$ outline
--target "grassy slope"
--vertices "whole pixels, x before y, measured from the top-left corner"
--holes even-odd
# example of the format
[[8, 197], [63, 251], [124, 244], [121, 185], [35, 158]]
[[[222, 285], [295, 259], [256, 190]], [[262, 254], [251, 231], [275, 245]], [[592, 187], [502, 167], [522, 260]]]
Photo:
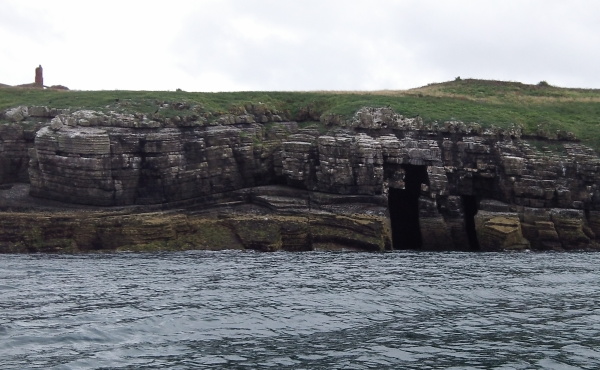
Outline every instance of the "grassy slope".
[[0, 110], [19, 105], [44, 105], [59, 108], [109, 109], [152, 113], [161, 102], [185, 102], [202, 105], [204, 112], [218, 114], [236, 111], [236, 107], [249, 103], [264, 103], [272, 108], [289, 112], [294, 118], [299, 111], [308, 107], [319, 114], [338, 114], [348, 118], [361, 106], [389, 106], [397, 112], [409, 117], [419, 115], [426, 121], [460, 120], [466, 122], [477, 122], [485, 126], [493, 125], [504, 127], [514, 124], [523, 125], [526, 134], [534, 134], [541, 128], [549, 133], [558, 130], [571, 131], [585, 143], [600, 150], [600, 90], [569, 89], [550, 86], [529, 85], [513, 82], [474, 80], [469, 79], [429, 85], [421, 88], [404, 91], [347, 92], [250, 92], [204, 93], [141, 91], [60, 91], [0, 88]]

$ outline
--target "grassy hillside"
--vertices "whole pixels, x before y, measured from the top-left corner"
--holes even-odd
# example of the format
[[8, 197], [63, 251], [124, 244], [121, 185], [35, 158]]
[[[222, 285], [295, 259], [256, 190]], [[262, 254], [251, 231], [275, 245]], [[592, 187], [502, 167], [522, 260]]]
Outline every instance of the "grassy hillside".
[[[426, 121], [458, 120], [502, 127], [518, 124], [523, 127], [526, 134], [536, 134], [539, 130], [551, 133], [560, 130], [572, 132], [584, 142], [600, 150], [600, 90], [557, 88], [544, 83], [533, 85], [511, 82], [460, 79], [455, 81], [430, 85], [415, 89], [403, 91], [345, 92], [232, 92], [222, 93], [135, 91], [63, 91], [5, 88], [0, 88], [0, 110], [19, 105], [44, 105], [60, 108], [103, 109], [147, 113], [155, 112], [158, 106], [164, 102], [184, 102], [190, 105], [200, 105], [204, 113], [216, 115], [228, 112], [235, 112], [247, 103], [263, 103], [272, 108], [287, 112], [297, 119], [311, 119], [298, 113], [310, 111], [313, 117], [325, 114], [335, 114], [347, 118], [352, 116], [357, 109], [364, 106], [389, 106], [397, 112], [409, 117], [419, 115]], [[166, 111], [161, 114], [178, 114]]]

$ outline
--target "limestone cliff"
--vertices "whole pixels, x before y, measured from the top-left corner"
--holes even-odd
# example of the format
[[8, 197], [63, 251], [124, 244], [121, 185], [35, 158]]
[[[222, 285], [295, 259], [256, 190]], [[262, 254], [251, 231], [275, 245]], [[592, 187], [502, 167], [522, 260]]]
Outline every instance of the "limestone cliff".
[[[302, 128], [283, 114], [262, 108], [224, 115], [210, 123], [197, 117], [160, 121], [149, 116], [89, 111], [55, 111], [42, 107], [19, 107], [3, 114], [15, 123], [0, 127], [0, 183], [30, 182], [29, 193], [39, 201], [6, 195], [11, 189], [0, 190], [1, 223], [0, 230], [0, 251], [65, 251], [106, 249], [167, 248], [244, 248], [264, 250], [360, 249], [497, 250], [522, 249], [549, 250], [598, 249], [600, 238], [600, 157], [592, 150], [573, 140], [548, 142], [522, 136], [519, 127], [503, 130], [455, 122], [428, 125], [417, 118], [406, 118], [387, 108], [361, 108], [349, 122], [331, 122], [336, 117], [322, 117], [322, 124], [331, 124], [327, 132], [315, 127]], [[30, 122], [28, 131], [16, 123]]]

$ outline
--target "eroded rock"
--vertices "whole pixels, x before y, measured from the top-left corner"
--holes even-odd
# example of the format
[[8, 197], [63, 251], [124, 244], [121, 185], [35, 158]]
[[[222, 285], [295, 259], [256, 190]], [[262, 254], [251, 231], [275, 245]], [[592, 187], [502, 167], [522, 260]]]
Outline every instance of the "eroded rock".
[[[8, 115], [15, 124], [0, 127], [0, 174], [10, 181], [30, 181], [30, 192], [37, 198], [91, 206], [149, 207], [193, 209], [209, 204], [219, 209], [231, 203], [256, 205], [252, 212], [267, 212], [268, 221], [247, 214], [219, 227], [237, 247], [264, 250], [306, 250], [342, 246], [370, 250], [392, 249], [391, 231], [398, 226], [389, 217], [391, 207], [416, 207], [400, 217], [413, 218], [416, 234], [408, 239], [421, 249], [493, 250], [520, 249], [550, 250], [597, 249], [600, 233], [600, 159], [594, 151], [575, 142], [567, 142], [556, 152], [538, 148], [521, 139], [518, 127], [503, 130], [458, 122], [426, 124], [418, 118], [406, 118], [386, 108], [363, 108], [345, 129], [335, 129], [323, 134], [314, 128], [300, 129], [295, 122], [279, 122], [283, 116], [261, 104], [237, 107], [208, 123], [182, 116], [175, 122], [141, 114], [87, 111], [66, 112], [42, 107], [18, 107]], [[94, 243], [80, 236], [70, 238], [80, 247], [86, 243], [119, 248], [126, 244], [108, 241], [111, 231], [130, 244], [170, 244], [169, 240], [197, 239], [192, 229], [203, 219], [180, 219], [161, 234], [153, 229], [159, 222], [148, 214], [153, 221], [131, 231], [109, 224], [86, 230], [99, 238]], [[285, 184], [294, 194], [281, 193], [253, 194], [244, 191], [272, 184]], [[46, 120], [37, 126], [35, 138], [17, 123], [34, 118]], [[407, 201], [391, 205], [388, 194], [392, 192]], [[21, 176], [13, 176], [18, 157], [30, 167], [19, 163]], [[296, 225], [280, 218], [294, 214]], [[140, 234], [131, 240], [122, 236]], [[32, 241], [20, 238], [26, 244]]]

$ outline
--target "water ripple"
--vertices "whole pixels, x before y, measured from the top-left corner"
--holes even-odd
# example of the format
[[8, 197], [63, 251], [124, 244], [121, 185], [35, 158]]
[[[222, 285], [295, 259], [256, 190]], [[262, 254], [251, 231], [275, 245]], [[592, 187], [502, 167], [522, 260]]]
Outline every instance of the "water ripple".
[[457, 368], [461, 369], [600, 368], [600, 289], [600, 254], [528, 254], [410, 253], [260, 253], [233, 251], [214, 252], [196, 251], [182, 253], [58, 255], [4, 255], [0, 260], [0, 369], [42, 368], [47, 369], [189, 368], [392, 369], [398, 368], [417, 369]]

